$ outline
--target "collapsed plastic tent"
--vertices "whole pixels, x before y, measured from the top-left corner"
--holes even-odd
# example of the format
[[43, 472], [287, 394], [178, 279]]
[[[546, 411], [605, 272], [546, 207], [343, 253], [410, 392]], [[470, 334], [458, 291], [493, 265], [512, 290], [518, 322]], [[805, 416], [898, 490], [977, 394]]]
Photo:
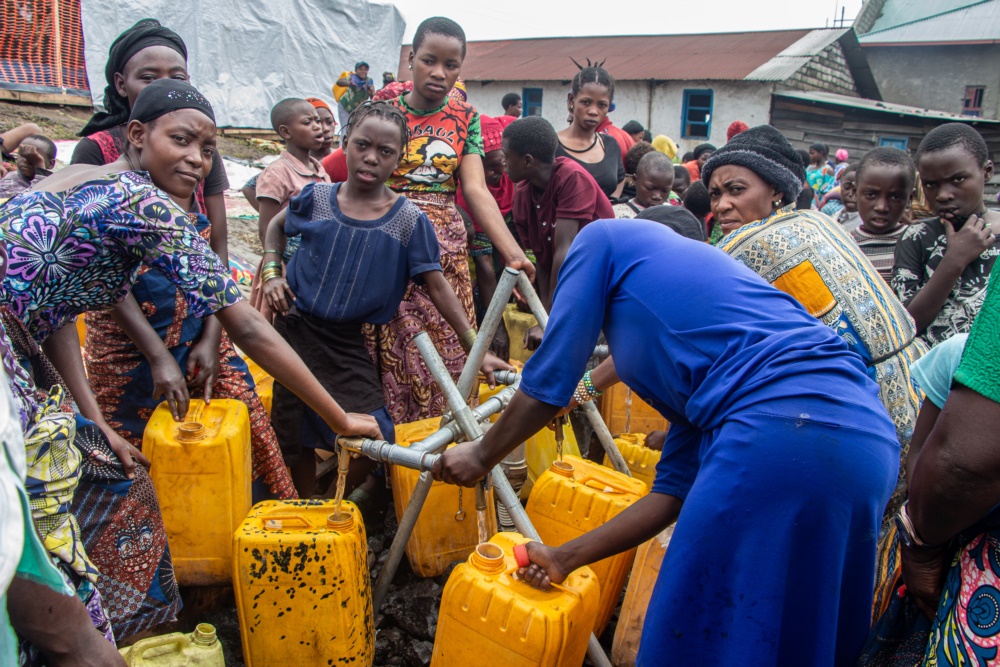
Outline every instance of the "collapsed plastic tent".
[[219, 126], [269, 128], [269, 111], [276, 102], [288, 97], [319, 97], [333, 103], [331, 88], [343, 70], [352, 70], [356, 61], [367, 61], [378, 88], [383, 70], [396, 72], [405, 23], [401, 13], [393, 5], [357, 0], [125, 0], [81, 0], [87, 74], [95, 106], [102, 106], [107, 55], [110, 44], [120, 33], [142, 18], [155, 18], [181, 35], [188, 47], [190, 80], [212, 102]]

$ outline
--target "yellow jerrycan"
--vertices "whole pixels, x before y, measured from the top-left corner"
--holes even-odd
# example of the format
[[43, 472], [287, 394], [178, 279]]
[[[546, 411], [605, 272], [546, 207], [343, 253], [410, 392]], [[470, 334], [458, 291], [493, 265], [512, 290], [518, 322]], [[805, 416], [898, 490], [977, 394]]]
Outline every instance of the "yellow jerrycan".
[[[656, 466], [659, 461], [661, 452], [644, 446], [645, 434], [624, 433], [613, 439], [615, 443], [621, 453], [633, 477], [641, 480], [651, 489], [656, 475]], [[605, 467], [613, 468], [612, 464], [605, 453], [604, 462]]]
[[225, 661], [222, 647], [217, 637], [215, 628], [209, 623], [198, 624], [194, 632], [189, 634], [175, 633], [141, 640], [130, 647], [119, 650], [128, 667], [225, 667]]
[[[545, 472], [557, 458], [556, 449], [555, 431], [545, 426], [525, 442], [525, 460], [528, 470], [528, 477], [520, 492], [521, 499], [527, 499], [535, 482], [541, 474]], [[573, 430], [568, 424], [564, 429], [564, 438], [563, 451], [564, 455], [581, 456]], [[480, 405], [505, 387], [499, 386], [492, 390], [485, 384], [481, 384], [479, 391], [479, 399]], [[523, 365], [515, 361], [512, 364], [519, 373], [522, 369]], [[494, 415], [490, 420], [495, 423], [500, 415]]]
[[[441, 575], [451, 563], [466, 559], [478, 543], [477, 521], [474, 490], [434, 481], [405, 549], [412, 570], [420, 577], [433, 577]], [[414, 491], [419, 478], [419, 472], [400, 466], [391, 466], [390, 472], [396, 518], [400, 520]], [[440, 429], [440, 418], [433, 418], [396, 426], [396, 444], [406, 447], [425, 438]], [[487, 495], [487, 522], [490, 535], [497, 531], [495, 506], [492, 488]]]
[[247, 667], [292, 667], [330, 665], [372, 665], [375, 638], [367, 556], [366, 534], [360, 512], [352, 502], [343, 501], [339, 517], [334, 516], [334, 501], [312, 500], [259, 502], [238, 528], [232, 542], [234, 570], [232, 578], [240, 624], [244, 658]]
[[515, 578], [517, 566], [513, 551], [515, 546], [529, 541], [518, 533], [495, 534], [489, 542], [480, 544], [468, 559], [453, 570], [443, 591], [431, 663], [431, 667], [463, 667], [480, 664], [501, 665], [505, 667], [577, 667], [582, 665], [599, 606], [599, 586], [591, 569], [584, 567], [572, 572], [563, 583], [546, 591], [538, 590]]
[[143, 436], [143, 451], [151, 462], [150, 474], [156, 490], [172, 556], [177, 582], [182, 585], [228, 585], [231, 580], [232, 566], [232, 534], [251, 508], [251, 467], [250, 426], [247, 408], [241, 401], [215, 398], [208, 406], [202, 399], [192, 399], [184, 422], [175, 422], [166, 403], [160, 403], [148, 422]]
[[[568, 455], [561, 461], [554, 462], [550, 469], [539, 477], [531, 493], [525, 509], [544, 544], [559, 546], [606, 523], [649, 492], [646, 484], [598, 464]], [[635, 551], [633, 549], [590, 565], [599, 582], [601, 594], [599, 613], [593, 631], [600, 636], [619, 600]]]
[[271, 415], [273, 400], [273, 394], [274, 378], [265, 371], [254, 361], [243, 353], [239, 352], [240, 356], [247, 365], [255, 384], [255, 389], [268, 415]]
[[631, 667], [635, 665], [646, 612], [660, 569], [667, 548], [675, 527], [670, 526], [652, 539], [638, 547], [627, 587], [613, 641], [611, 660], [614, 667]]

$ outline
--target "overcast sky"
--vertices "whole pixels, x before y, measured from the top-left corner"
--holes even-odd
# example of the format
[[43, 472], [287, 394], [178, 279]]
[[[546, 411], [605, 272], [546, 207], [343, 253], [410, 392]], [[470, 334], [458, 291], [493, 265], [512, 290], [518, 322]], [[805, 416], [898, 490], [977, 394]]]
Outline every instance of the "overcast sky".
[[408, 25], [404, 40], [408, 44], [418, 24], [427, 17], [441, 15], [454, 19], [462, 26], [470, 40], [486, 40], [552, 36], [575, 36], [728, 32], [805, 28], [820, 28], [832, 25], [834, 16], [840, 17], [842, 7], [848, 20], [857, 15], [862, 0], [673, 0], [624, 0], [571, 2], [548, 0], [501, 0], [497, 2], [471, 1], [444, 3], [439, 0], [394, 0], [395, 4], [405, 16]]

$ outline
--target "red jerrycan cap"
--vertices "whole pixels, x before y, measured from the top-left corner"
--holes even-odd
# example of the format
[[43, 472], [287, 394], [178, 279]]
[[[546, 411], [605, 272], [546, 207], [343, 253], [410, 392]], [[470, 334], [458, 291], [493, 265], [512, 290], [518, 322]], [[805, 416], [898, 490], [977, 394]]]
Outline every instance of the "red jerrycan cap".
[[528, 567], [531, 563], [525, 544], [519, 544], [514, 546], [513, 553], [516, 561], [519, 568], [523, 568]]

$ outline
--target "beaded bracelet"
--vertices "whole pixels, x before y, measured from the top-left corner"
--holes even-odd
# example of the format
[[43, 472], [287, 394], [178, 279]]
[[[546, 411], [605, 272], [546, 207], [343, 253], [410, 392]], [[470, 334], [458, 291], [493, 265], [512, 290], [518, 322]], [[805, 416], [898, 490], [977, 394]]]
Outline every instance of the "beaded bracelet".
[[587, 391], [589, 393], [595, 397], [599, 396], [601, 392], [597, 390], [593, 383], [590, 369], [584, 373], [582, 380], [583, 384]]

